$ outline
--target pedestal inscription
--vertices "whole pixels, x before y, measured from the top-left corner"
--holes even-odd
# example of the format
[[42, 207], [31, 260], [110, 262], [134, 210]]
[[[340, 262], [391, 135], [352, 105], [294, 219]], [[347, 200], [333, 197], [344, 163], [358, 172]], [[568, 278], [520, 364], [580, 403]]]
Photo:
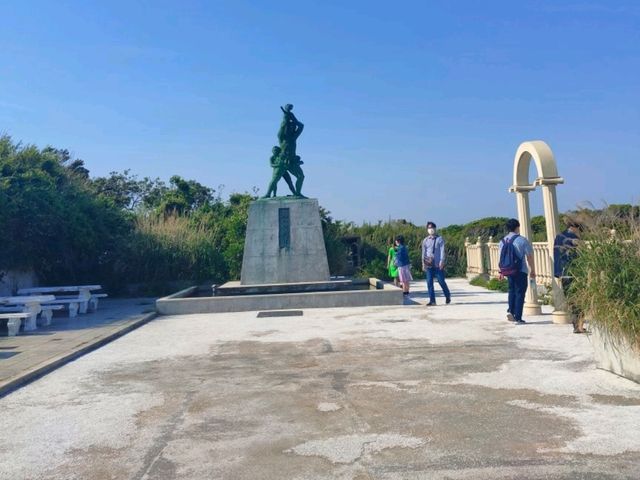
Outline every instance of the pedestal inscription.
[[290, 208], [279, 208], [279, 248], [281, 249], [290, 247]]

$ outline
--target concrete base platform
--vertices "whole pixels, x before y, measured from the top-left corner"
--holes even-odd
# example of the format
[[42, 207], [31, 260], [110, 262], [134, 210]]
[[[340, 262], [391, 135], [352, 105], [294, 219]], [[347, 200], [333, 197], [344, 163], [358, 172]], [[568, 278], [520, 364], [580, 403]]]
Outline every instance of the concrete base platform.
[[219, 286], [213, 285], [213, 292], [214, 296], [251, 295], [294, 293], [307, 293], [327, 291], [354, 290], [361, 286], [363, 290], [368, 289], [369, 284], [367, 279], [357, 279], [355, 282], [350, 280], [336, 280], [312, 282], [286, 283], [282, 283], [251, 285], [243, 285], [238, 281], [231, 281]]
[[[197, 297], [197, 287], [192, 287], [156, 301], [156, 309], [158, 313], [166, 315], [174, 315], [200, 313], [210, 313], [309, 308], [322, 308], [368, 306], [403, 305], [403, 299], [402, 290], [394, 285], [387, 284], [375, 278], [350, 280], [352, 290], [316, 291], [297, 291], [293, 293], [274, 293], [212, 296], [208, 297]], [[331, 282], [307, 282], [290, 285], [293, 289], [313, 286], [327, 288]], [[282, 291], [283, 284], [261, 285], [267, 289]], [[342, 288], [347, 287], [344, 283], [337, 282], [335, 286]], [[258, 289], [259, 286], [251, 285], [249, 289]]]

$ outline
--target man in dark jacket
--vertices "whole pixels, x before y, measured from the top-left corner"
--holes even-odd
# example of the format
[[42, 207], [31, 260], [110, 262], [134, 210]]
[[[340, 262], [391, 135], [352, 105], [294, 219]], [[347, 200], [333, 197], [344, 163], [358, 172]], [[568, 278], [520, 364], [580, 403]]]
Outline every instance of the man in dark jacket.
[[[561, 283], [565, 297], [569, 295], [569, 287], [573, 279], [569, 273], [569, 269], [571, 262], [575, 256], [580, 232], [580, 225], [574, 222], [569, 222], [566, 230], [555, 237], [554, 242], [554, 275]], [[584, 333], [583, 318], [580, 312], [573, 307], [570, 312], [577, 317], [573, 320], [574, 333]]]

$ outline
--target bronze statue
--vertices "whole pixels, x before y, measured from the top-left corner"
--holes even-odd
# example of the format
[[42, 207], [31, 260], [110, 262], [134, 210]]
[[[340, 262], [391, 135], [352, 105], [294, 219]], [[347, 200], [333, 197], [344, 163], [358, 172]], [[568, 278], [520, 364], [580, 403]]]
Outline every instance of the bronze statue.
[[[284, 178], [288, 185], [294, 196], [304, 198], [301, 192], [302, 185], [304, 180], [304, 174], [301, 168], [302, 163], [300, 156], [296, 155], [296, 142], [305, 127], [295, 116], [292, 112], [293, 105], [287, 103], [284, 107], [280, 107], [284, 115], [278, 133], [278, 139], [281, 147], [273, 147], [270, 162], [273, 169], [273, 175], [266, 194], [263, 198], [268, 198], [272, 196], [276, 197], [277, 185], [280, 178]], [[295, 187], [293, 186], [290, 174], [296, 177], [296, 182]]]

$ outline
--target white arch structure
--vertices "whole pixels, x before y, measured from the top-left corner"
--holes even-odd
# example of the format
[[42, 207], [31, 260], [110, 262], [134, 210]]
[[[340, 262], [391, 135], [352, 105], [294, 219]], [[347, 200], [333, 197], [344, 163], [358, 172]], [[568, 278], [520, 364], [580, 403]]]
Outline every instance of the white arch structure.
[[[514, 160], [513, 184], [508, 190], [516, 194], [517, 207], [521, 231], [521, 234], [531, 240], [532, 236], [529, 193], [535, 190], [538, 186], [542, 187], [548, 251], [551, 264], [549, 268], [553, 271], [553, 250], [554, 240], [559, 230], [559, 215], [557, 201], [556, 186], [564, 183], [564, 179], [559, 176], [555, 159], [550, 147], [543, 141], [536, 140], [524, 142], [518, 147]], [[565, 301], [561, 286], [553, 278], [553, 294], [555, 309], [553, 316], [554, 323], [570, 323], [571, 318], [564, 310]], [[528, 289], [525, 302], [525, 313], [529, 315], [537, 315], [541, 313], [541, 308], [537, 300], [537, 292], [533, 289]], [[535, 164], [538, 176], [532, 183], [529, 179], [529, 172], [531, 161]]]

